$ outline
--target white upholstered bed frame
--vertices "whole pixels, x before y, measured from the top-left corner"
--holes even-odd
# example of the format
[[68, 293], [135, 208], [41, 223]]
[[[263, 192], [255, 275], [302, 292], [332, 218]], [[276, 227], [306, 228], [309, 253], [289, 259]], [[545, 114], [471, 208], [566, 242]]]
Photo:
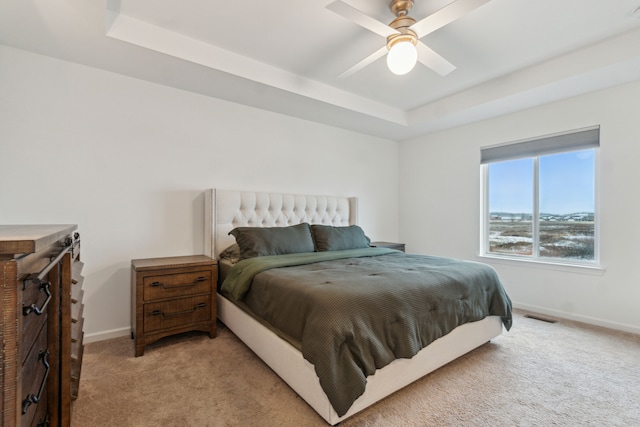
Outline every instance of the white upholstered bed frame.
[[[218, 318], [329, 423], [333, 425], [351, 416], [405, 386], [492, 339], [502, 333], [501, 319], [497, 316], [491, 316], [479, 321], [463, 325], [426, 347], [411, 359], [397, 359], [368, 378], [365, 392], [354, 403], [347, 413], [341, 417], [334, 410], [321, 387], [313, 365], [304, 359], [299, 351], [248, 315], [224, 297], [218, 293]], [[205, 192], [205, 254], [217, 259], [220, 252], [236, 241], [228, 233], [234, 228], [240, 226], [269, 227], [294, 225], [303, 222], [339, 226], [357, 224], [357, 202], [356, 198], [210, 189]]]

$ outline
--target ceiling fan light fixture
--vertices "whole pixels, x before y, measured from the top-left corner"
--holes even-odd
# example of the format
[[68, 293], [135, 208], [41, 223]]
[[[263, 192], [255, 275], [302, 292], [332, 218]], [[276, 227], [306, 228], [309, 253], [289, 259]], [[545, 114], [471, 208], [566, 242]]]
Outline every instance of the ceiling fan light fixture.
[[397, 75], [404, 75], [411, 71], [415, 66], [417, 62], [417, 51], [415, 46], [417, 42], [417, 36], [410, 34], [397, 34], [399, 35], [390, 36], [387, 44], [387, 48], [389, 51], [387, 55], [387, 65], [390, 71]]

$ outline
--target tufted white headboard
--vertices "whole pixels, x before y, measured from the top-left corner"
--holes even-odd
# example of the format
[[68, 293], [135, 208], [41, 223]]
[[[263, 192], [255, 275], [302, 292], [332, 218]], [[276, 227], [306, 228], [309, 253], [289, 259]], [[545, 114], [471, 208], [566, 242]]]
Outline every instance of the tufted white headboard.
[[314, 195], [301, 195], [281, 193], [243, 191], [230, 190], [210, 189], [205, 191], [205, 254], [213, 258], [217, 258], [219, 253], [235, 242], [234, 237], [227, 234], [233, 229], [240, 226], [267, 227], [287, 226], [303, 223], [339, 226], [345, 226], [357, 224], [357, 198]]

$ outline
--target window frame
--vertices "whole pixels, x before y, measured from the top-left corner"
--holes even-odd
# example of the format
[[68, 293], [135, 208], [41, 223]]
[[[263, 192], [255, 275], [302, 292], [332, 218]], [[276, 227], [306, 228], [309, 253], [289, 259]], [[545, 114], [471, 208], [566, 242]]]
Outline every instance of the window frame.
[[[603, 270], [600, 261], [600, 228], [601, 212], [599, 204], [600, 172], [599, 150], [600, 146], [599, 126], [595, 126], [536, 138], [485, 147], [481, 147], [480, 182], [480, 204], [481, 214], [479, 256], [483, 258], [488, 258], [510, 262], [514, 261], [555, 266], [577, 267], [581, 269]], [[540, 238], [539, 157], [548, 155], [565, 153], [585, 150], [593, 149], [594, 163], [594, 260], [585, 260], [548, 257], [540, 256], [540, 250], [539, 246]], [[512, 160], [526, 158], [533, 160], [533, 172], [532, 249], [532, 255], [509, 254], [490, 252], [489, 231], [490, 227], [489, 180], [489, 164], [501, 161]], [[592, 137], [597, 134], [597, 141], [581, 144], [573, 137], [581, 134]], [[552, 147], [554, 141], [559, 141], [561, 146], [563, 142], [563, 137], [566, 147], [557, 150]], [[538, 141], [548, 148], [535, 149]], [[492, 150], [496, 150], [498, 158], [492, 154]], [[490, 156], [484, 156], [488, 151]]]

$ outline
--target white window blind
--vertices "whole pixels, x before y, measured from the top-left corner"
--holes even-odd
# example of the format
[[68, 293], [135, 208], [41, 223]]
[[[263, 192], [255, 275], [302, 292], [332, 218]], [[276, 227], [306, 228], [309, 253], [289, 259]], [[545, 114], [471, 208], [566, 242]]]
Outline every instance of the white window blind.
[[577, 130], [566, 133], [550, 135], [538, 138], [481, 148], [481, 163], [484, 164], [501, 161], [552, 154], [557, 153], [592, 148], [599, 147], [600, 143], [599, 141], [600, 127], [595, 127]]

